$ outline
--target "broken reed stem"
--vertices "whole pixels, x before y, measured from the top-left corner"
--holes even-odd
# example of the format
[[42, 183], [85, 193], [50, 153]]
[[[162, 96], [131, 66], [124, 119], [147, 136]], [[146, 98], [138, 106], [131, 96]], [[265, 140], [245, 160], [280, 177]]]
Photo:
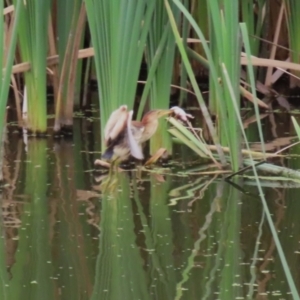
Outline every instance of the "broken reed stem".
[[[13, 66], [12, 71], [13, 74], [25, 72], [30, 70], [31, 66], [29, 62], [24, 62]], [[86, 58], [94, 56], [94, 51], [93, 47], [89, 47], [91, 48], [82, 49], [78, 51], [78, 55], [77, 58], [80, 59]], [[52, 55], [47, 58], [47, 66], [50, 66], [58, 64], [59, 60], [59, 56], [57, 55]]]
[[[266, 59], [255, 57], [251, 57], [250, 64], [254, 66], [258, 66], [265, 67], [272, 66], [276, 68], [279, 68], [296, 70], [300, 71], [300, 65], [298, 64], [284, 61], [276, 60]], [[13, 74], [18, 73], [29, 71], [31, 66], [29, 62], [25, 62], [13, 66], [12, 72]], [[86, 58], [94, 56], [94, 50], [93, 46], [88, 48], [82, 49], [78, 51], [78, 54], [77, 58], [80, 59]], [[47, 65], [49, 66], [57, 64], [59, 59], [58, 55], [52, 55], [47, 58]], [[242, 56], [241, 57], [241, 64], [246, 66], [249, 62], [247, 58]]]
[[[262, 157], [269, 158], [284, 157], [284, 155], [279, 155], [275, 153], [276, 154], [269, 153], [265, 153], [265, 154], [261, 152], [253, 151], [245, 150], [247, 149], [242, 149], [241, 151], [243, 155], [249, 155], [251, 153], [252, 156], [258, 158], [264, 158]], [[216, 151], [216, 146], [212, 145], [207, 145], [208, 149], [213, 150], [211, 151]], [[225, 153], [229, 153], [230, 152], [230, 148], [228, 147], [222, 147], [222, 148]]]

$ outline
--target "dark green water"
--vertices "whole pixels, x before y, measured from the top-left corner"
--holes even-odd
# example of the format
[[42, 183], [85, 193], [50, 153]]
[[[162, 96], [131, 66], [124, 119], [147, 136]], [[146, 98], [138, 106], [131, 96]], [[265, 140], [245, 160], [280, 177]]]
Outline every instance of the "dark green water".
[[[21, 299], [54, 300], [101, 299], [118, 300], [219, 299], [223, 300], [242, 299], [292, 299], [286, 277], [271, 234], [257, 189], [252, 182], [240, 180], [235, 182], [252, 195], [245, 194], [222, 180], [198, 175], [185, 175], [182, 171], [182, 157], [189, 156], [184, 149], [179, 147], [177, 157], [170, 169], [157, 168], [149, 172], [128, 171], [117, 174], [113, 179], [112, 188], [101, 189], [101, 182], [107, 178], [95, 176], [93, 162], [100, 155], [94, 152], [99, 148], [99, 138], [98, 125], [77, 119], [73, 140], [29, 139], [27, 145], [11, 131], [4, 147], [3, 174], [4, 184], [1, 195], [2, 209], [0, 251], [0, 299], [15, 300]], [[273, 187], [263, 189], [296, 286], [300, 291], [300, 225], [299, 218], [300, 204], [299, 189], [294, 188], [284, 189], [274, 182]], [[286, 164], [295, 167], [300, 166], [299, 159], [288, 160]]]

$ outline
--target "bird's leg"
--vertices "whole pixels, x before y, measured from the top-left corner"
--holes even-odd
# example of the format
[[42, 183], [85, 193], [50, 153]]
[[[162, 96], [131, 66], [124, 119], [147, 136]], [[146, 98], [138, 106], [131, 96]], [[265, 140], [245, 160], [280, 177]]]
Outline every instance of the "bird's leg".
[[139, 181], [142, 177], [142, 170], [143, 168], [139, 163], [136, 167], [136, 176]]
[[155, 153], [148, 159], [144, 165], [147, 166], [148, 166], [157, 162], [160, 158], [165, 158], [163, 157], [167, 156], [167, 150], [165, 148], [161, 148], [157, 150], [156, 153]]

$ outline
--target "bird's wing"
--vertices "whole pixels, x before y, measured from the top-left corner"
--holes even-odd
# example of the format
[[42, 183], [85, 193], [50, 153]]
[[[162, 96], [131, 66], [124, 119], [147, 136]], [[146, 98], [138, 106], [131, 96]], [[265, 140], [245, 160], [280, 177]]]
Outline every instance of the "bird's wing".
[[145, 129], [145, 127], [141, 122], [137, 121], [131, 121], [131, 131], [134, 137], [138, 144], [142, 144], [140, 142], [142, 139], [143, 134]]
[[112, 112], [106, 124], [104, 131], [104, 137], [106, 146], [108, 146], [111, 141], [115, 139], [126, 126], [126, 124], [128, 117], [127, 105], [122, 105], [116, 110]]
[[[142, 159], [144, 158], [141, 147], [138, 143], [136, 139], [136, 133], [132, 131], [133, 127], [132, 126], [132, 119], [133, 111], [130, 111], [128, 115], [127, 122], [127, 133], [129, 144], [131, 155], [136, 158], [141, 160]], [[139, 130], [141, 129], [137, 128], [135, 129]]]

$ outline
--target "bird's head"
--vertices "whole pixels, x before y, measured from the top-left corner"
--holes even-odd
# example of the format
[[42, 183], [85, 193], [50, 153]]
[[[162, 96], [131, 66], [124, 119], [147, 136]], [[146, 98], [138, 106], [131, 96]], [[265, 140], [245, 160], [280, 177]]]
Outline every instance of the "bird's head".
[[173, 112], [170, 110], [156, 109], [158, 110], [152, 110], [146, 113], [143, 118], [142, 121], [142, 123], [147, 123], [152, 122], [157, 120], [161, 117], [166, 116], [164, 115], [169, 115]]

